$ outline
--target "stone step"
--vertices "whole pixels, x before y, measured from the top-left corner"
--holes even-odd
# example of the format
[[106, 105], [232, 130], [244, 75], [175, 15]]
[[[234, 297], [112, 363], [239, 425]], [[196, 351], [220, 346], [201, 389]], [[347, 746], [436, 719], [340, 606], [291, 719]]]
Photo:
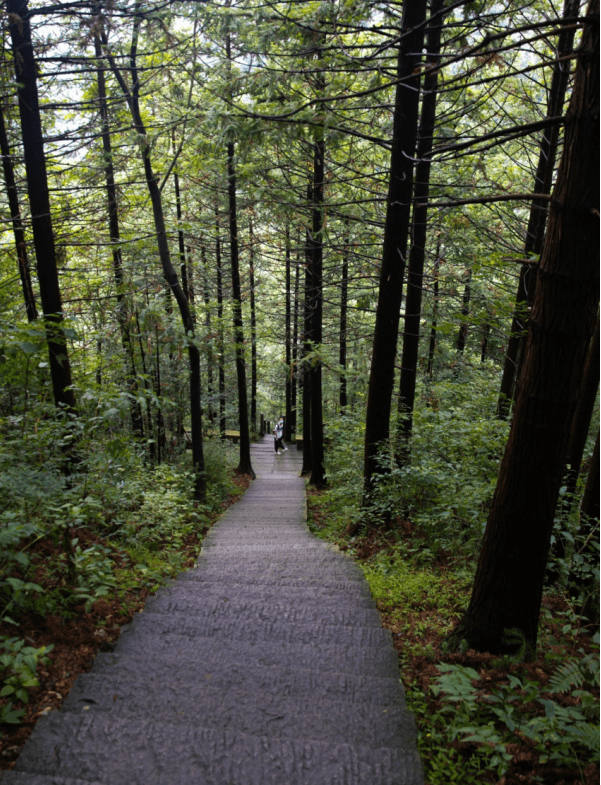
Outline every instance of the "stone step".
[[227, 558], [217, 553], [212, 553], [209, 560], [207, 555], [201, 555], [197, 561], [197, 567], [189, 572], [192, 580], [197, 572], [209, 574], [221, 574], [234, 573], [251, 576], [259, 574], [268, 576], [293, 577], [303, 577], [344, 580], [365, 580], [359, 568], [347, 559], [331, 554], [316, 555], [311, 559], [304, 557], [302, 553], [294, 557], [275, 555], [271, 560], [267, 554], [261, 559], [254, 555], [247, 558], [233, 555]]
[[4, 785], [104, 785], [97, 780], [85, 780], [77, 778], [38, 774], [34, 774], [12, 770], [0, 772], [0, 782]]
[[290, 541], [286, 542], [274, 541], [270, 543], [236, 543], [213, 541], [203, 542], [201, 553], [207, 556], [217, 555], [224, 558], [248, 556], [252, 558], [256, 557], [270, 556], [272, 561], [282, 556], [300, 556], [312, 561], [314, 555], [328, 554], [333, 552], [320, 544]]
[[227, 668], [231, 665], [239, 666], [245, 664], [252, 667], [299, 667], [358, 674], [368, 673], [372, 675], [398, 679], [398, 656], [390, 644], [373, 647], [358, 647], [332, 644], [315, 644], [291, 643], [281, 640], [261, 641], [249, 644], [246, 640], [224, 640], [220, 638], [196, 636], [142, 634], [139, 630], [137, 635], [123, 634], [115, 647], [115, 653], [138, 656], [144, 651], [150, 657], [170, 658], [174, 664], [181, 658], [186, 659], [197, 657], [209, 668]]
[[[309, 532], [304, 523], [296, 525], [290, 524], [267, 525], [263, 524], [244, 524], [237, 523], [230, 525], [225, 525], [212, 529], [204, 538], [203, 543], [215, 541], [227, 541], [233, 544], [250, 540], [267, 541], [271, 540], [278, 541], [291, 539], [299, 542], [314, 543], [318, 542], [313, 535]], [[322, 542], [322, 546], [327, 545]]]
[[416, 728], [412, 717], [404, 705], [351, 704], [312, 696], [284, 696], [267, 693], [243, 691], [232, 687], [223, 690], [206, 683], [146, 682], [141, 690], [141, 683], [87, 674], [87, 678], [76, 681], [64, 704], [62, 711], [77, 712], [110, 712], [113, 717], [130, 718], [160, 717], [161, 722], [199, 726], [207, 728], [235, 731], [273, 738], [304, 739], [369, 746], [413, 746], [416, 740]]
[[133, 656], [111, 653], [99, 653], [95, 659], [93, 671], [78, 677], [77, 684], [80, 679], [97, 678], [129, 681], [143, 690], [149, 682], [165, 683], [176, 680], [183, 685], [201, 683], [222, 690], [237, 689], [249, 692], [260, 692], [273, 695], [302, 697], [313, 696], [340, 702], [388, 705], [404, 704], [404, 691], [397, 672], [394, 677], [350, 674], [336, 671], [315, 671], [301, 667], [289, 668], [280, 668], [273, 666], [268, 669], [253, 667], [247, 664], [237, 665], [229, 660], [225, 660], [223, 669], [220, 662], [211, 662], [197, 656], [188, 659], [180, 658], [175, 669], [170, 660], [148, 655]]
[[271, 620], [301, 624], [315, 622], [322, 624], [346, 626], [350, 625], [381, 627], [381, 616], [374, 608], [360, 607], [344, 598], [335, 604], [323, 603], [307, 598], [303, 604], [296, 602], [266, 602], [262, 597], [255, 599], [249, 598], [246, 592], [241, 591], [239, 596], [224, 597], [206, 596], [204, 592], [181, 596], [159, 593], [146, 601], [143, 613], [178, 614], [185, 614], [189, 617], [203, 616], [215, 616], [219, 618], [230, 617], [243, 620], [245, 624]]
[[[243, 618], [219, 617], [214, 615], [204, 616], [173, 612], [168, 615], [149, 613], [138, 613], [131, 624], [119, 640], [118, 647], [124, 639], [140, 637], [145, 642], [152, 638], [162, 638], [166, 636], [182, 636], [188, 638], [219, 638], [229, 642], [239, 641], [251, 644], [267, 642], [309, 645], [314, 644], [357, 648], [391, 646], [391, 632], [380, 627], [339, 626], [317, 622], [298, 623], [279, 620], [247, 620]], [[130, 647], [134, 644], [128, 641]]]
[[[185, 602], [189, 601], [210, 603], [219, 599], [223, 602], [236, 601], [242, 594], [247, 602], [258, 603], [263, 602], [268, 605], [280, 604], [284, 606], [318, 605], [325, 608], [332, 608], [345, 610], [352, 607], [365, 610], [375, 608], [374, 603], [370, 595], [361, 591], [331, 589], [326, 591], [313, 586], [279, 586], [275, 584], [249, 584], [233, 582], [183, 581], [160, 589], [155, 596], [158, 598], [167, 597], [173, 600], [180, 599]], [[362, 588], [362, 584], [353, 584]], [[146, 600], [152, 604], [153, 600]]]
[[15, 770], [78, 778], [108, 785], [334, 785], [340, 783], [351, 785], [418, 785], [423, 782], [421, 764], [413, 745], [408, 749], [373, 748], [293, 739], [273, 739], [237, 732], [212, 730], [196, 726], [114, 717], [107, 713], [91, 713], [50, 712], [38, 722], [30, 740], [15, 765]]
[[291, 577], [270, 576], [262, 575], [247, 577], [239, 573], [209, 578], [207, 568], [201, 570], [195, 569], [179, 574], [177, 580], [166, 585], [161, 591], [180, 589], [184, 591], [197, 591], [196, 584], [201, 584], [203, 594], [210, 591], [227, 593], [237, 586], [245, 586], [248, 593], [256, 591], [267, 598], [272, 593], [278, 596], [300, 599], [308, 594], [320, 601], [330, 596], [342, 595], [351, 598], [360, 597], [367, 598], [372, 602], [369, 587], [364, 580], [335, 580], [301, 576]]

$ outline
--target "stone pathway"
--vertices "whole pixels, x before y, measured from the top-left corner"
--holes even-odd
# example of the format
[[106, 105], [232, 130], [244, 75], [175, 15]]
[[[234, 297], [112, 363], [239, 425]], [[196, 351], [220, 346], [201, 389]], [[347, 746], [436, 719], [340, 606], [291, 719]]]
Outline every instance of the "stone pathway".
[[420, 785], [424, 782], [413, 720], [406, 708], [390, 633], [383, 629], [361, 572], [351, 560], [314, 538], [306, 528], [305, 481], [298, 477], [302, 455], [293, 448], [280, 456], [275, 455], [271, 436], [252, 448], [256, 478], [241, 501], [232, 506], [206, 537], [198, 565], [148, 601], [111, 654], [99, 654], [90, 673], [79, 676], [61, 711], [51, 712], [40, 720], [12, 771], [5, 773], [1, 785]]

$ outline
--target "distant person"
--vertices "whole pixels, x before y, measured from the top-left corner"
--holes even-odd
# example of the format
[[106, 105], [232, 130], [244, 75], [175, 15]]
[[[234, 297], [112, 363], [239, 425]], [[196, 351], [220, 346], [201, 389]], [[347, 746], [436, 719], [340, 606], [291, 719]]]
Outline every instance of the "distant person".
[[284, 426], [284, 421], [282, 417], [280, 417], [273, 430], [274, 436], [274, 443], [275, 453], [279, 455], [284, 451], [288, 449], [284, 444], [283, 440]]

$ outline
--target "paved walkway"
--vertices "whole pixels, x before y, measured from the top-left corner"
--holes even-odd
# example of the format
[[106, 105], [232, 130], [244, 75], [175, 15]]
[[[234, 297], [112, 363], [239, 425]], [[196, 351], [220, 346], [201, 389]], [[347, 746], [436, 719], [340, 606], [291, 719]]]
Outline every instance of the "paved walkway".
[[99, 654], [90, 673], [79, 676], [62, 709], [42, 717], [12, 771], [4, 774], [1, 785], [421, 785], [423, 778], [412, 717], [406, 709], [390, 632], [383, 629], [361, 572], [351, 560], [313, 537], [305, 525], [305, 482], [298, 477], [302, 456], [294, 449], [276, 457], [271, 436], [252, 448], [256, 478], [241, 501], [231, 507], [207, 536], [197, 566], [149, 600], [111, 654]]

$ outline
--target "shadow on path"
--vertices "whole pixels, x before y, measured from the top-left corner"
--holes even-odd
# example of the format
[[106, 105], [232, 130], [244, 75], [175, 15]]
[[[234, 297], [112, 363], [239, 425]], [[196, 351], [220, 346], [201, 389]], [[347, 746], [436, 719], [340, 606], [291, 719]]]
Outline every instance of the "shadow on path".
[[305, 483], [298, 475], [302, 457], [295, 449], [276, 456], [270, 436], [252, 447], [252, 461], [257, 477], [241, 501], [231, 507], [207, 535], [197, 565], [151, 599], [120, 639], [113, 654], [99, 654], [90, 673], [79, 676], [62, 709], [40, 719], [13, 770], [4, 774], [1, 785], [261, 785], [420, 785], [424, 782], [413, 720], [406, 708], [390, 633], [383, 629], [360, 570], [351, 560], [313, 537], [306, 527]]

